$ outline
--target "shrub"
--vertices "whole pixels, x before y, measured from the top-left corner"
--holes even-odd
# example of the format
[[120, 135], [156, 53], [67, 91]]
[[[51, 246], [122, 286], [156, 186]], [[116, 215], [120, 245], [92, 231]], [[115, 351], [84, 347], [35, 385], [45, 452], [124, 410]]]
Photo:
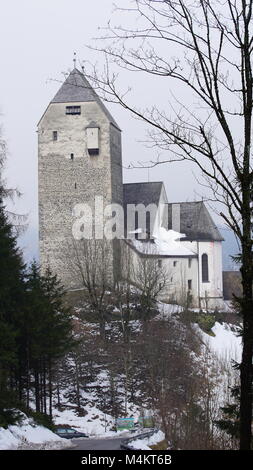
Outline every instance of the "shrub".
[[196, 316], [198, 317], [196, 318], [197, 322], [202, 330], [207, 333], [211, 333], [211, 329], [212, 329], [215, 323], [215, 316], [210, 314], [204, 314], [202, 313]]
[[14, 409], [2, 409], [0, 412], [0, 427], [6, 428], [10, 425], [12, 425], [16, 424], [20, 422], [22, 417], [21, 413], [18, 410]]
[[52, 419], [47, 415], [43, 413], [32, 411], [31, 410], [26, 414], [30, 417], [33, 418], [36, 423], [37, 424], [45, 427], [53, 431], [55, 427]]

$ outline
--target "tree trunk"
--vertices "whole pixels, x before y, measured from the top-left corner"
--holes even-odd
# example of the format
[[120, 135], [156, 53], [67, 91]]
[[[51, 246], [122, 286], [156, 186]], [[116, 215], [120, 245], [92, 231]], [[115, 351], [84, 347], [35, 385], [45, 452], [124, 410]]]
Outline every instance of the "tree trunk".
[[34, 371], [35, 383], [35, 400], [36, 412], [40, 412], [41, 411], [40, 400], [40, 391], [39, 378], [39, 374], [37, 370]]
[[251, 450], [251, 427], [252, 405], [252, 366], [253, 344], [253, 325], [252, 298], [252, 277], [249, 272], [252, 270], [251, 261], [251, 257], [248, 257], [248, 262], [244, 261], [244, 269], [242, 270], [243, 284], [243, 303], [242, 307], [243, 319], [243, 343], [242, 360], [240, 368], [241, 386], [240, 415], [240, 450]]
[[243, 192], [243, 210], [244, 212], [242, 216], [243, 222], [242, 255], [242, 264], [241, 271], [242, 277], [243, 295], [241, 303], [241, 308], [243, 319], [243, 344], [242, 359], [240, 369], [241, 388], [240, 403], [240, 450], [251, 450], [252, 430], [251, 431], [252, 416], [252, 380], [253, 376], [252, 371], [253, 343], [253, 316], [252, 293], [253, 274], [252, 259], [251, 223], [251, 198], [248, 186]]
[[252, 312], [247, 312], [249, 313], [244, 313], [243, 330], [243, 346], [242, 361], [240, 370], [241, 384], [240, 418], [240, 450], [251, 450], [251, 426], [252, 404], [252, 363], [253, 341], [253, 327]]
[[51, 361], [49, 361], [49, 386], [48, 384], [49, 392], [49, 415], [52, 420], [52, 397], [53, 393], [52, 386], [52, 368]]
[[78, 410], [80, 410], [81, 406], [80, 399], [80, 391], [79, 374], [78, 360], [79, 359], [75, 358], [75, 370], [76, 388], [76, 398]]
[[47, 394], [46, 377], [46, 368], [45, 363], [44, 361], [43, 368], [43, 389], [42, 387], [43, 393], [43, 411], [46, 415], [47, 413]]

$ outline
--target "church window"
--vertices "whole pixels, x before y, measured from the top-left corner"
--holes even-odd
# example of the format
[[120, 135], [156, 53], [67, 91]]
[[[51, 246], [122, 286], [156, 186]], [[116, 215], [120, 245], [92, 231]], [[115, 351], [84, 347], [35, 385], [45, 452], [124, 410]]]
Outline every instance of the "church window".
[[202, 262], [202, 282], [209, 282], [209, 277], [208, 260], [208, 256], [205, 252], [202, 256], [201, 260]]
[[190, 278], [188, 281], [188, 290], [192, 290], [192, 281]]
[[57, 141], [58, 139], [58, 132], [57, 131], [53, 131], [53, 141]]
[[192, 263], [192, 259], [190, 257], [188, 260], [188, 268], [191, 268]]
[[72, 152], [70, 155], [71, 160], [73, 161], [74, 159], [74, 154]]
[[139, 238], [138, 225], [138, 213], [139, 212], [135, 211], [135, 239], [138, 239]]
[[66, 106], [66, 115], [80, 115], [81, 113], [81, 106]]
[[151, 211], [147, 211], [146, 214], [146, 234], [147, 236], [145, 237], [149, 239], [150, 238], [151, 230], [150, 212]]

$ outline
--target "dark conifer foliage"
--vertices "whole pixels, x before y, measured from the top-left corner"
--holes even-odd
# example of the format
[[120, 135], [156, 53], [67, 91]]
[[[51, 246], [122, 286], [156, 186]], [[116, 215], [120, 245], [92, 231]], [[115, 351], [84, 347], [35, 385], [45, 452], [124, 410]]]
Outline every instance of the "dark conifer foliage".
[[16, 319], [19, 313], [22, 308], [24, 296], [24, 286], [23, 282], [24, 274], [24, 265], [21, 254], [17, 246], [16, 237], [13, 233], [11, 224], [9, 222], [4, 210], [3, 202], [0, 198], [0, 422], [5, 423], [5, 413], [3, 411], [8, 405], [11, 406], [13, 395], [10, 392], [12, 380], [11, 379], [11, 371], [15, 368], [17, 360], [17, 350], [16, 346], [17, 328]]
[[20, 320], [19, 355], [21, 362], [19, 379], [23, 384], [21, 388], [23, 392], [26, 390], [26, 403], [29, 408], [31, 396], [35, 396], [35, 401], [36, 411], [52, 415], [52, 394], [53, 388], [52, 381], [55, 363], [61, 357], [74, 346], [74, 342], [72, 334], [71, 319], [69, 310], [64, 306], [64, 290], [56, 276], [48, 268], [44, 275], [40, 274], [39, 266], [34, 261], [27, 272], [26, 291], [26, 304], [23, 316]]
[[231, 390], [231, 394], [233, 398], [233, 403], [229, 403], [225, 406], [221, 408], [223, 416], [220, 420], [215, 422], [220, 429], [223, 430], [234, 439], [239, 439], [240, 435], [240, 387], [235, 387]]
[[52, 393], [53, 389], [52, 380], [55, 362], [67, 352], [73, 345], [72, 331], [70, 314], [63, 302], [64, 290], [56, 276], [48, 269], [44, 275], [40, 274], [39, 266], [34, 262], [26, 272], [21, 252], [17, 246], [17, 240], [11, 224], [8, 220], [2, 200], [0, 200], [0, 425], [6, 425], [12, 421], [9, 411], [4, 411], [14, 406], [18, 402], [22, 402], [26, 408], [30, 407], [34, 395], [36, 411], [52, 415]]
[[26, 409], [35, 404], [36, 411], [52, 416], [53, 373], [57, 360], [65, 355], [74, 344], [70, 314], [64, 303], [64, 290], [56, 276], [49, 269], [42, 275], [38, 266], [34, 261], [28, 270], [23, 260], [22, 253], [18, 247], [17, 240], [17, 227], [14, 226], [4, 205], [4, 199], [17, 191], [8, 190], [3, 179], [3, 169], [6, 158], [6, 145], [0, 134], [0, 426], [6, 426], [15, 420], [15, 413], [9, 409], [20, 406]]

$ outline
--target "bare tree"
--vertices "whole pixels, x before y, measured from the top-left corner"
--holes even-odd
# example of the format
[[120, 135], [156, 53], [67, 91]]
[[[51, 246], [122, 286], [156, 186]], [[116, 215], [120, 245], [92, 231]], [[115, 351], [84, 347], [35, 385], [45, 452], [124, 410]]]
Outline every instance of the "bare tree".
[[143, 318], [144, 320], [148, 319], [156, 301], [159, 295], [165, 291], [168, 281], [169, 273], [164, 264], [159, 265], [158, 257], [151, 254], [148, 245], [145, 250], [145, 243], [143, 252], [136, 256], [136, 262], [133, 262], [133, 278], [140, 292], [140, 303], [143, 314]]
[[83, 239], [79, 241], [73, 240], [73, 249], [70, 251], [69, 264], [73, 272], [73, 275], [78, 278], [88, 296], [88, 299], [93, 310], [98, 315], [98, 319], [100, 326], [100, 332], [102, 337], [105, 338], [105, 330], [107, 315], [107, 309], [108, 305], [107, 298], [107, 294], [112, 285], [112, 269], [111, 244], [105, 239], [90, 239]]
[[[252, 149], [252, 74], [253, 30], [252, 14], [253, 0], [229, 0], [225, 2], [218, 0], [197, 0], [193, 2], [181, 0], [133, 0], [133, 8], [119, 9], [124, 15], [124, 19], [133, 16], [139, 20], [132, 22], [135, 26], [109, 26], [101, 47], [96, 48], [106, 54], [105, 70], [101, 77], [95, 70], [91, 75], [101, 95], [107, 101], [118, 103], [151, 126], [150, 136], [154, 145], [166, 152], [166, 158], [145, 164], [151, 166], [178, 161], [190, 161], [200, 169], [206, 185], [212, 192], [213, 200], [223, 205], [221, 215], [226, 224], [232, 229], [240, 241], [242, 261], [241, 269], [243, 292], [241, 303], [241, 311], [243, 318], [243, 352], [241, 364], [240, 443], [241, 449], [251, 449], [252, 395], [253, 312], [252, 291], [253, 272], [252, 253], [252, 182], [253, 176], [251, 163]], [[155, 105], [150, 109], [142, 110], [130, 104], [126, 93], [118, 90], [117, 77], [111, 62], [130, 71], [138, 71], [164, 81], [177, 82], [177, 91], [188, 90], [186, 104], [175, 98], [175, 107], [166, 112]]]
[[120, 312], [121, 320], [121, 324], [124, 342], [128, 343], [130, 338], [129, 324], [131, 317], [131, 313], [132, 309], [131, 305], [134, 295], [132, 283], [133, 266], [132, 263], [131, 249], [129, 245], [122, 240], [121, 247], [121, 264], [122, 268], [121, 279], [118, 280], [115, 285], [115, 297], [116, 305]]
[[[13, 202], [16, 197], [20, 197], [21, 195], [20, 191], [16, 188], [9, 188], [3, 176], [3, 173], [5, 165], [8, 152], [7, 146], [5, 141], [2, 135], [2, 130], [0, 125], [0, 201], [4, 199], [8, 199]], [[13, 227], [13, 231], [18, 235], [22, 234], [26, 230], [27, 226], [26, 221], [27, 223], [27, 215], [23, 214], [17, 214], [9, 209], [5, 208], [5, 212], [9, 219]]]

